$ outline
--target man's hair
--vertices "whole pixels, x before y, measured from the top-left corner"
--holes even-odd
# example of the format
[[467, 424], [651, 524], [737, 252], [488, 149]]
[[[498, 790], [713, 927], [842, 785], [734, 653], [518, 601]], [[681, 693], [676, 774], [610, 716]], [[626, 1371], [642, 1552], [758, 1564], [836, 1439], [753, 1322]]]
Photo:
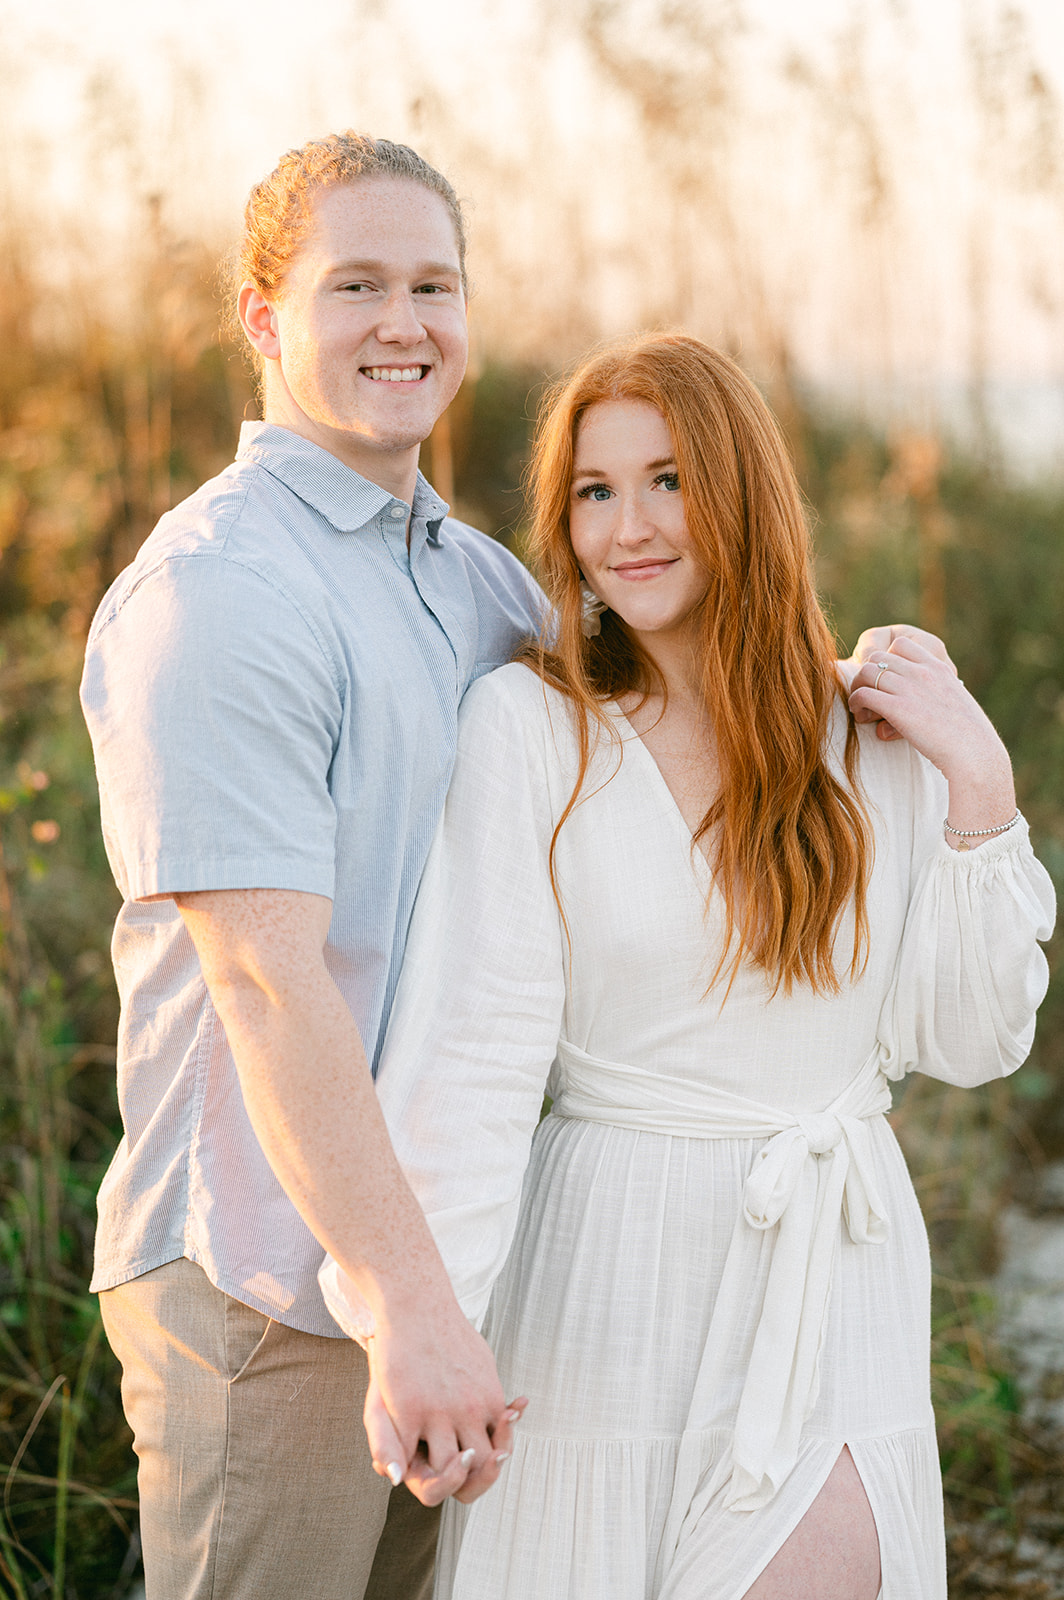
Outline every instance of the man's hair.
[[460, 203], [450, 182], [410, 147], [348, 131], [313, 140], [283, 156], [274, 171], [251, 190], [245, 209], [245, 224], [242, 242], [233, 262], [233, 298], [246, 280], [252, 282], [264, 297], [271, 300], [280, 296], [290, 264], [313, 224], [313, 200], [318, 191], [368, 178], [381, 177], [410, 179], [441, 197], [453, 221], [464, 286], [465, 280], [466, 234]]

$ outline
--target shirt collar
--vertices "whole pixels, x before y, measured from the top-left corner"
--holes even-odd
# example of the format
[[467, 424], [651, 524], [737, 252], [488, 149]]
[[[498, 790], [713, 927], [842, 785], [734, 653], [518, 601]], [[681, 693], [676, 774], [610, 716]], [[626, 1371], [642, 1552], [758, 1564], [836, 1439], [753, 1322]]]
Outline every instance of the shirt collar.
[[[341, 532], [355, 532], [393, 506], [407, 504], [366, 479], [324, 449], [285, 428], [260, 421], [245, 421], [241, 426], [237, 460], [251, 460], [285, 484]], [[419, 471], [411, 509], [415, 520], [425, 520], [429, 542], [438, 543], [440, 527], [449, 509]]]

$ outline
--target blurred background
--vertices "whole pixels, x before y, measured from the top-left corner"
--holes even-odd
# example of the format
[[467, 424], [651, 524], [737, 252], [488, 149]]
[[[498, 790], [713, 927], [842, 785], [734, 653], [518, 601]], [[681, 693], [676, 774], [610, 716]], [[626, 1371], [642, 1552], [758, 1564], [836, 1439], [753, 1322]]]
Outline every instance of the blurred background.
[[[85, 633], [99, 597], [164, 511], [231, 459], [240, 419], [257, 415], [248, 368], [223, 325], [224, 267], [248, 189], [289, 146], [348, 125], [414, 145], [454, 180], [470, 212], [474, 354], [466, 384], [424, 450], [423, 468], [459, 514], [522, 550], [521, 470], [540, 388], [595, 339], [640, 327], [680, 325], [730, 350], [761, 384], [786, 428], [810, 505], [821, 589], [846, 654], [865, 625], [906, 619], [937, 629], [1009, 744], [1037, 848], [1059, 884], [1064, 878], [1064, 14], [1058, 0], [410, 0], [179, 0], [167, 7], [54, 0], [33, 10], [0, 0], [0, 1372], [0, 1594], [123, 1598], [139, 1582], [134, 1463], [88, 1278], [96, 1185], [118, 1137], [114, 1084], [115, 1000], [106, 948], [117, 899], [102, 855], [91, 756], [75, 698]], [[955, 1596], [1064, 1597], [1064, 987], [1054, 982], [1031, 1061], [1015, 1079], [968, 1095], [914, 1079], [894, 1112], [929, 1219], [936, 1265], [934, 1363]]]

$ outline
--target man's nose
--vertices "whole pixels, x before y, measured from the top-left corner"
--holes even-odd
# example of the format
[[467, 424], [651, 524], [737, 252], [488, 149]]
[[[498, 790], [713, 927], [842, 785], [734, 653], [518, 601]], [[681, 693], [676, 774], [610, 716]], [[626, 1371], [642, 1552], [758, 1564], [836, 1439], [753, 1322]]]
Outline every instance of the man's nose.
[[425, 330], [412, 297], [405, 291], [399, 291], [387, 297], [382, 309], [377, 334], [382, 341], [413, 345], [420, 343], [426, 338]]

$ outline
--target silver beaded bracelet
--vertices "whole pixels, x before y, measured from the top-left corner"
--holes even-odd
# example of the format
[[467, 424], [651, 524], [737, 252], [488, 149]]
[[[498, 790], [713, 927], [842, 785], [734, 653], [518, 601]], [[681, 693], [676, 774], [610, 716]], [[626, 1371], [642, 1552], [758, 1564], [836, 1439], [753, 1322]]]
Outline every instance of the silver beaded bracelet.
[[[1010, 829], [1021, 820], [1021, 813], [1018, 809], [1013, 817], [1007, 822], [992, 828], [977, 830], [959, 830], [955, 828], [944, 818], [943, 825], [947, 832], [964, 841], [973, 837], [986, 837], [1000, 834]], [[970, 850], [970, 846], [965, 842], [958, 847], [961, 851]]]

